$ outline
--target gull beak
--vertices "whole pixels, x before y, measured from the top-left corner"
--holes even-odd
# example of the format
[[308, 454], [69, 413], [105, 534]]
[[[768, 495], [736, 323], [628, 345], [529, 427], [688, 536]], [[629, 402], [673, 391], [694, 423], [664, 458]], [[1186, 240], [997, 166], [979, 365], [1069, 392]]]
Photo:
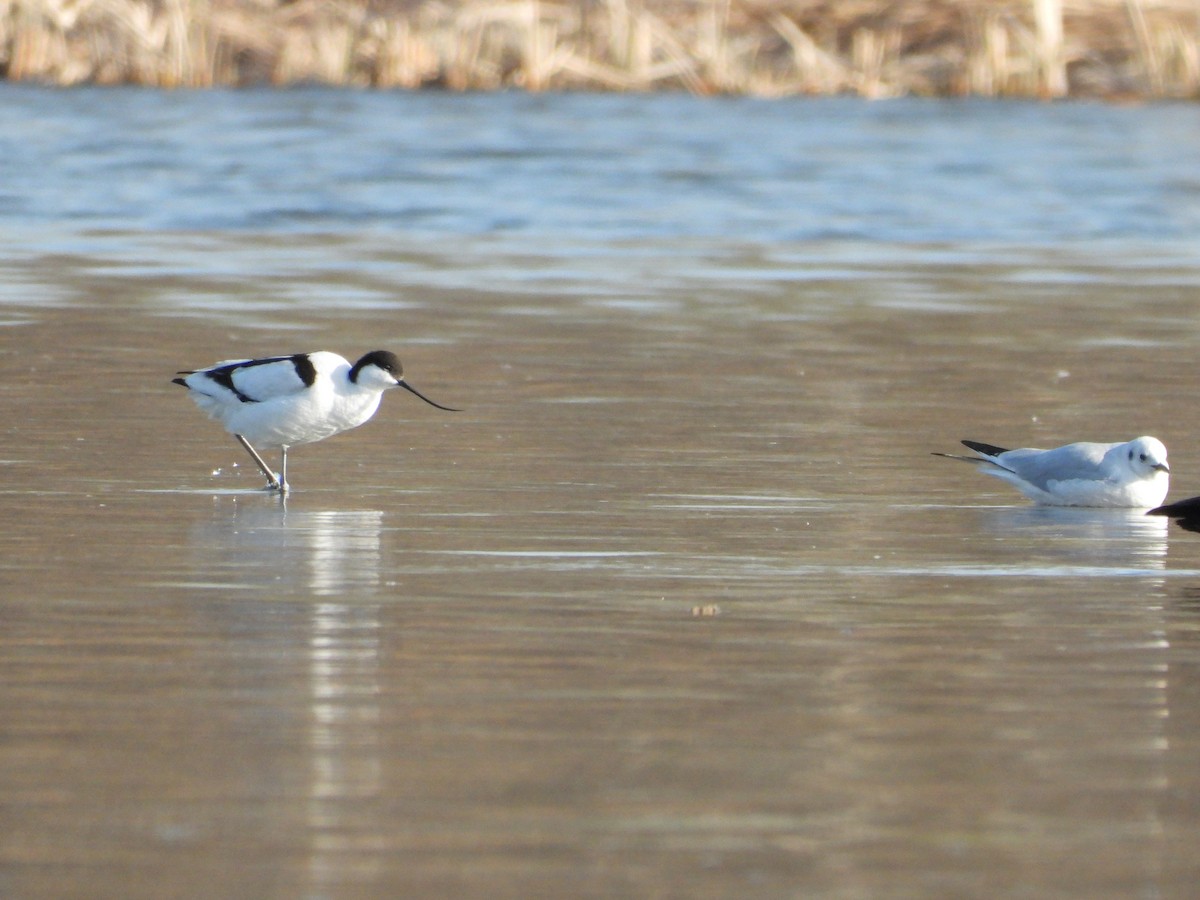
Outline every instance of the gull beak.
[[407, 390], [430, 405], [443, 410], [450, 411], [461, 411], [461, 410], [444, 406], [433, 401], [423, 395], [415, 388], [402, 379], [397, 379], [397, 385]]
[[1169, 474], [1170, 470], [1166, 462], [1157, 464], [1152, 467], [1154, 470], [1163, 472]]

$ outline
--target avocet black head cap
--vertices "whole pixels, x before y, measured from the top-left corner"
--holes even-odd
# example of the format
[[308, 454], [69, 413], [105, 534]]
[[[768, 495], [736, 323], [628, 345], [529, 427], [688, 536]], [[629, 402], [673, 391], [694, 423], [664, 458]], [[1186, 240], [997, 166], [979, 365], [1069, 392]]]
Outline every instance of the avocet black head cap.
[[402, 364], [398, 357], [390, 351], [376, 350], [363, 355], [352, 367], [348, 377], [351, 381], [357, 383], [360, 372], [368, 366], [374, 366], [391, 375], [398, 381], [402, 378], [403, 374]]
[[394, 386], [400, 386], [432, 406], [448, 411], [462, 411], [455, 408], [446, 407], [427, 398], [404, 380], [402, 366], [398, 357], [390, 351], [376, 350], [362, 356], [352, 367], [349, 376], [350, 381], [357, 383], [359, 374], [366, 368], [372, 366], [390, 375], [395, 381]]

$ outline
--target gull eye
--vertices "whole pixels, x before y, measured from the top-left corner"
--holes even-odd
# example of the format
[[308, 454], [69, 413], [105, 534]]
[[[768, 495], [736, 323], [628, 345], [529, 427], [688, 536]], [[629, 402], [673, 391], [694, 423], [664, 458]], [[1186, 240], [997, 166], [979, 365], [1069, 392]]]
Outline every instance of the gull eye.
[[1146, 462], [1147, 460], [1147, 456], [1145, 453], [1141, 453], [1143, 454], [1140, 454], [1139, 458], [1141, 462]]

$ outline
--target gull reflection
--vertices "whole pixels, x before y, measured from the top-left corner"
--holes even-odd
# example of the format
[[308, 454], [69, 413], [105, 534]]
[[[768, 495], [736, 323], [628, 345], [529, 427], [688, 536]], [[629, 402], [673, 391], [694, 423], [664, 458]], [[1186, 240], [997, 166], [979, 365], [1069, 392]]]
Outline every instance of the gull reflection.
[[989, 532], [1032, 542], [1041, 557], [1051, 556], [1066, 564], [1117, 569], [1157, 570], [1165, 567], [1168, 543], [1166, 521], [1160, 517], [1146, 516], [1143, 510], [1103, 509], [1068, 507], [1028, 506], [983, 510], [982, 525]]

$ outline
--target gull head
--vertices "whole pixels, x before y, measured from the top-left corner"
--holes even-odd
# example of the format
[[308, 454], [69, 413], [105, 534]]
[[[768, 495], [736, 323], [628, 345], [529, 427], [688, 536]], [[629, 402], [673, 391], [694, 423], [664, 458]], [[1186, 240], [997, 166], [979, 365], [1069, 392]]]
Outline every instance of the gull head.
[[1169, 471], [1167, 459], [1167, 450], [1163, 443], [1154, 437], [1143, 436], [1126, 443], [1124, 450], [1125, 460], [1130, 470], [1141, 478], [1152, 478], [1159, 474], [1168, 475]]

